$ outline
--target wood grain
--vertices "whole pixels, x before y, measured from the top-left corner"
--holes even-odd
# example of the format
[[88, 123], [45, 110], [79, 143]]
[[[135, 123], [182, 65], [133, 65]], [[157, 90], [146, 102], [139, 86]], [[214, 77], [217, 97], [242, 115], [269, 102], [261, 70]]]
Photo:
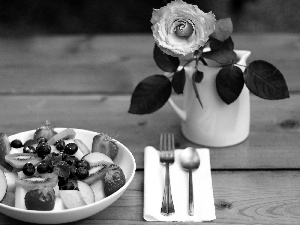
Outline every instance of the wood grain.
[[[79, 94], [97, 94], [102, 93], [116, 94], [131, 93], [137, 84], [144, 78], [150, 75], [163, 73], [155, 64], [152, 55], [154, 43], [153, 36], [149, 35], [107, 35], [55, 36], [37, 36], [14, 39], [0, 39], [0, 94], [37, 94], [42, 93], [53, 94], [58, 93]], [[290, 91], [300, 91], [300, 83], [299, 75], [300, 67], [300, 34], [295, 34], [248, 34], [236, 34], [232, 37], [235, 43], [235, 48], [248, 50], [252, 52], [249, 62], [258, 59], [262, 59], [272, 63], [285, 75]]]
[[[203, 147], [194, 144], [185, 139], [180, 130], [180, 121], [168, 104], [157, 112], [149, 115], [133, 115], [128, 113], [131, 93], [138, 82], [150, 74], [161, 73], [152, 59], [153, 39], [151, 35], [99, 35], [97, 36], [39, 36], [16, 39], [0, 39], [0, 131], [10, 135], [18, 132], [38, 128], [47, 118], [57, 127], [72, 127], [108, 133], [127, 146], [132, 152], [137, 163], [136, 175], [130, 187], [118, 201], [104, 211], [89, 218], [71, 224], [91, 225], [102, 224], [141, 224], [143, 220], [143, 179], [144, 149], [147, 145], [158, 146], [160, 132], [174, 132], [177, 148], [184, 148], [188, 146]], [[299, 77], [300, 65], [300, 34], [257, 34], [253, 35], [235, 34], [233, 38], [236, 49], [246, 49], [252, 52], [249, 62], [258, 59], [264, 59], [274, 64], [284, 74], [292, 96], [284, 101], [266, 101], [251, 95], [251, 124], [249, 138], [242, 143], [228, 148], [211, 148], [210, 153], [217, 220], [206, 224], [299, 224], [300, 219], [299, 168], [300, 150], [300, 81]], [[25, 224], [0, 214], [0, 225]], [[182, 101], [181, 96], [174, 96], [174, 100], [180, 105]], [[165, 224], [163, 223], [146, 222], [150, 224]]]
[[[181, 133], [179, 119], [168, 104], [155, 113], [148, 115], [134, 115], [127, 113], [130, 102], [130, 96], [83, 95], [27, 96], [13, 96], [0, 96], [0, 130], [10, 135], [22, 131], [34, 129], [40, 126], [42, 122], [48, 119], [57, 127], [72, 127], [108, 133], [126, 145], [133, 153], [137, 163], [137, 168], [143, 168], [144, 149], [147, 145], [158, 146], [159, 142], [159, 136], [161, 132], [174, 132], [177, 148], [184, 148], [188, 146], [198, 147], [184, 138]], [[300, 95], [296, 94], [289, 99], [281, 101], [267, 101], [251, 95], [251, 125], [249, 138], [241, 144], [226, 148], [211, 148], [211, 163], [213, 169], [264, 169], [287, 168], [300, 168], [300, 153], [299, 149], [300, 143]], [[176, 96], [174, 100], [180, 104], [181, 100], [180, 96]]]
[[[265, 224], [298, 225], [300, 220], [300, 200], [299, 189], [300, 183], [298, 171], [213, 171], [212, 176], [217, 220], [211, 222], [203, 223], [204, 224], [233, 225], [231, 224]], [[102, 212], [83, 220], [69, 224], [79, 225], [110, 224], [141, 224], [143, 220], [143, 172], [138, 171], [132, 183], [122, 196], [113, 204]], [[0, 213], [1, 225], [17, 225], [22, 223]], [[148, 224], [166, 224], [159, 222], [147, 222]], [[192, 223], [173, 223], [176, 224], [194, 224]]]

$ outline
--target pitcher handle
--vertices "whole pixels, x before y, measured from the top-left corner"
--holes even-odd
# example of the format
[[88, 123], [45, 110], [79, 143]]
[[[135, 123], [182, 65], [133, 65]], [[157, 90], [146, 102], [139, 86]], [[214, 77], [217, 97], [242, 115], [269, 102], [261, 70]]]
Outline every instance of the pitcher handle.
[[170, 98], [169, 97], [168, 101], [171, 106], [176, 113], [180, 118], [181, 120], [185, 121], [187, 117], [186, 112], [176, 105], [174, 101]]

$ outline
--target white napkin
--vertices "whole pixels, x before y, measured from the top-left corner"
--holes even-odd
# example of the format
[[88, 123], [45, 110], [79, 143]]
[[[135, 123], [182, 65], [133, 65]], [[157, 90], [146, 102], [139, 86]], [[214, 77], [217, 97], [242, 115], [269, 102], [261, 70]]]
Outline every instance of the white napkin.
[[195, 221], [193, 222], [210, 221], [216, 219], [212, 184], [209, 149], [201, 148], [197, 149], [200, 156], [201, 163], [199, 168], [193, 172], [194, 198], [194, 216], [188, 216], [188, 172], [182, 169], [180, 162], [181, 149], [175, 150], [175, 162], [170, 165], [170, 179], [172, 195], [175, 211], [174, 215], [164, 216], [160, 213], [164, 189], [165, 177], [165, 167], [160, 163], [159, 156], [159, 151], [150, 146], [146, 146], [144, 153], [144, 219], [148, 221]]

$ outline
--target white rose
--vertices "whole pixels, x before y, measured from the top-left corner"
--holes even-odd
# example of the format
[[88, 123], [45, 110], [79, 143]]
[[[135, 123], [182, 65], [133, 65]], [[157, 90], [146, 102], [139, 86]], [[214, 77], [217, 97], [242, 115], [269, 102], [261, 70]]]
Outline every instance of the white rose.
[[198, 8], [198, 6], [185, 3], [181, 0], [176, 0], [159, 9], [154, 9], [152, 15], [151, 21], [153, 34], [155, 41], [163, 52], [176, 57], [192, 53], [196, 50], [205, 45], [209, 37], [214, 31], [216, 20], [214, 14], [210, 13], [205, 13]]

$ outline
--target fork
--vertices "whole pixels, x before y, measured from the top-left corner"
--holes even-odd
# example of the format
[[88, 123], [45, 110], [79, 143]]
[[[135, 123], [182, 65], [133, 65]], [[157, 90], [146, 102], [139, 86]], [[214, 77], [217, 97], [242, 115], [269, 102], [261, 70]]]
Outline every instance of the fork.
[[162, 214], [166, 216], [176, 213], [175, 212], [174, 206], [172, 198], [170, 181], [169, 168], [169, 164], [175, 163], [174, 162], [174, 151], [175, 147], [174, 140], [174, 134], [172, 134], [162, 133], [160, 137], [160, 162], [165, 164], [166, 169], [165, 178], [165, 183], [163, 199], [161, 209], [161, 214]]

